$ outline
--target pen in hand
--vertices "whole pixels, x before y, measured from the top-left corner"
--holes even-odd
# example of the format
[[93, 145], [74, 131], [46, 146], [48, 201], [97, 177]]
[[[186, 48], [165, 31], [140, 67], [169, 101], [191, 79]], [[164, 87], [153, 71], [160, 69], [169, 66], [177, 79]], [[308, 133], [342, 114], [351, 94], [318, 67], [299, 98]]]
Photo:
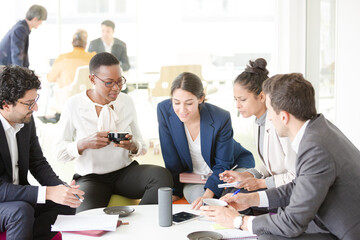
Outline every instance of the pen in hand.
[[233, 193], [231, 197], [235, 196], [236, 194], [240, 192], [240, 189], [237, 190]]
[[237, 164], [228, 171], [232, 171], [236, 169], [238, 165]]
[[[72, 194], [81, 202], [83, 202], [83, 200], [76, 194]], [[63, 182], [63, 185], [69, 188], [71, 188], [71, 186], [70, 186], [65, 182]]]

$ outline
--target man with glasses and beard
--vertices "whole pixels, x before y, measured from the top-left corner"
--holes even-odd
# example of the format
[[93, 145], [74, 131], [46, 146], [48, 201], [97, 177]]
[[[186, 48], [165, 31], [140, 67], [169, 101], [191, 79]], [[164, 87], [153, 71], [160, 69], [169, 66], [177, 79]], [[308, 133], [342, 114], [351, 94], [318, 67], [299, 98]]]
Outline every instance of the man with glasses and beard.
[[[75, 208], [82, 204], [73, 194], [77, 194], [82, 199], [83, 192], [79, 190], [73, 180], [71, 188], [67, 188], [54, 172], [44, 157], [36, 134], [36, 130], [32, 113], [38, 110], [37, 101], [39, 97], [40, 81], [33, 71], [17, 66], [9, 66], [4, 68], [0, 74], [0, 232], [7, 231], [6, 239], [50, 239], [58, 233], [51, 231], [51, 226], [55, 221], [58, 214], [71, 215], [75, 213]], [[42, 186], [31, 186], [27, 179], [28, 170]]]

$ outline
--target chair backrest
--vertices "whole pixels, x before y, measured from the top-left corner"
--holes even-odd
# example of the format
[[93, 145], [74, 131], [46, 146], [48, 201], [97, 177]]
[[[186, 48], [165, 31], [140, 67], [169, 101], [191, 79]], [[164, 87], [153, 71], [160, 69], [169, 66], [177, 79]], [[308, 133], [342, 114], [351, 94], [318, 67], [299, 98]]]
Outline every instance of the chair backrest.
[[70, 97], [78, 93], [86, 91], [88, 89], [92, 88], [93, 86], [89, 78], [89, 66], [81, 66], [77, 68], [76, 71], [73, 83], [70, 86], [69, 84], [70, 90], [68, 96], [69, 97]]
[[173, 81], [180, 73], [185, 72], [190, 72], [195, 74], [200, 77], [203, 81], [202, 74], [202, 66], [197, 64], [195, 65], [178, 65], [166, 66], [162, 66], [160, 72], [160, 79], [156, 82], [155, 87], [155, 88], [151, 90], [151, 96], [155, 97], [162, 96], [170, 96], [171, 85]]
[[87, 66], [81, 66], [76, 69], [74, 80], [71, 84], [64, 87], [58, 89], [55, 93], [56, 102], [52, 109], [59, 113], [61, 113], [64, 105], [67, 99], [76, 94], [87, 90], [93, 88], [93, 86], [89, 78], [89, 67]]

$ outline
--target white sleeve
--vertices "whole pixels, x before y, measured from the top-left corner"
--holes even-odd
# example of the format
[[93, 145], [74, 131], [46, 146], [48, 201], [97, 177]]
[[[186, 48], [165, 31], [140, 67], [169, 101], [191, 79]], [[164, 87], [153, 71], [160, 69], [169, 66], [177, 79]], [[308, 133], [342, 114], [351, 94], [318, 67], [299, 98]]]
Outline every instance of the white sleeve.
[[39, 186], [38, 188], [37, 203], [38, 204], [45, 204], [46, 200], [46, 186]]
[[253, 224], [252, 224], [255, 217], [256, 216], [250, 216], [247, 222], [247, 225], [248, 231], [250, 234], [254, 234], [253, 231]]
[[77, 141], [73, 141], [74, 137], [75, 139], [76, 130], [73, 123], [77, 120], [72, 118], [76, 117], [71, 115], [71, 111], [69, 107], [69, 102], [67, 102], [64, 107], [58, 125], [54, 148], [57, 155], [57, 160], [60, 161], [67, 162], [73, 160], [79, 156], [77, 145]]
[[133, 135], [133, 141], [137, 141], [136, 142], [138, 146], [138, 152], [135, 154], [130, 154], [131, 157], [137, 156], [144, 155], [147, 153], [147, 146], [145, 142], [142, 137], [138, 124], [136, 110], [134, 103], [131, 98], [131, 104], [127, 105], [132, 109], [132, 121], [130, 124], [131, 131]]
[[265, 191], [258, 191], [259, 197], [259, 206], [257, 207], [269, 207], [269, 201], [267, 195]]

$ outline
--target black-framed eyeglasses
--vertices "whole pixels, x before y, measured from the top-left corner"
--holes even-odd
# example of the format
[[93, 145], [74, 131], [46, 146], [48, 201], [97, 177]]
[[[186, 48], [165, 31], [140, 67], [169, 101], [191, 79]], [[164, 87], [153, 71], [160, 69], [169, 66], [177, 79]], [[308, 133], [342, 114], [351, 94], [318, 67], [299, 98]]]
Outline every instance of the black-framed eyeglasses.
[[106, 81], [97, 76], [98, 75], [93, 74], [92, 75], [96, 77], [103, 82], [105, 86], [109, 88], [113, 88], [113, 87], [116, 83], [120, 89], [126, 82], [126, 78], [123, 76], [120, 77], [120, 80], [116, 81]]
[[16, 101], [19, 102], [21, 104], [28, 106], [28, 110], [30, 110], [34, 107], [38, 100], [40, 96], [38, 93], [37, 96], [35, 100], [31, 103], [25, 103], [20, 101]]

